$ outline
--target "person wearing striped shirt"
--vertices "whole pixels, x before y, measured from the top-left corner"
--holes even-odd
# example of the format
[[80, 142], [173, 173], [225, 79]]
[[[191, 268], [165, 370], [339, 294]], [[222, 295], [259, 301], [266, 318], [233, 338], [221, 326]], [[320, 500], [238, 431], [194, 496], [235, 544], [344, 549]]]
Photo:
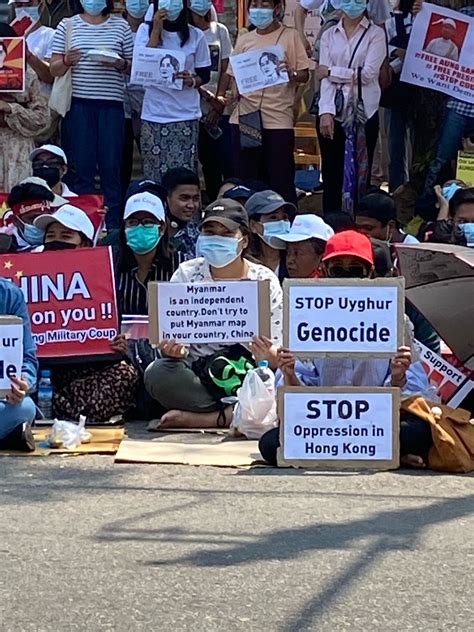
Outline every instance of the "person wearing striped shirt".
[[122, 314], [137, 314], [144, 315], [148, 313], [148, 283], [152, 281], [169, 281], [177, 268], [187, 258], [185, 254], [174, 250], [169, 243], [164, 205], [161, 199], [156, 195], [146, 190], [146, 185], [140, 192], [136, 193], [127, 200], [124, 215], [124, 227], [121, 233], [117, 272], [117, 282], [120, 310]]
[[82, 0], [83, 13], [61, 21], [55, 34], [52, 47], [51, 74], [56, 77], [62, 76], [70, 70], [72, 79], [72, 103], [62, 125], [63, 143], [70, 167], [67, 183], [79, 194], [95, 193], [96, 164], [98, 169], [106, 206], [109, 210], [106, 221], [108, 229], [118, 229], [120, 225], [121, 205], [121, 168], [125, 127], [124, 108], [124, 74], [128, 74], [133, 53], [133, 39], [129, 25], [121, 16], [111, 15], [114, 0]]

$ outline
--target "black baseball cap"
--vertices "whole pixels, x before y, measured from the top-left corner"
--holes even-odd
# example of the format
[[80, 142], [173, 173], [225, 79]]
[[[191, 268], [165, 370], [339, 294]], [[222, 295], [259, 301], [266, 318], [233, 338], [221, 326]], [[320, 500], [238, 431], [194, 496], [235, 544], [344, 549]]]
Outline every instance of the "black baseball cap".
[[393, 198], [384, 192], [372, 192], [361, 198], [356, 210], [356, 216], [368, 217], [380, 221], [384, 226], [391, 220], [398, 222], [396, 208]]
[[220, 223], [231, 230], [236, 230], [242, 226], [249, 228], [249, 220], [247, 212], [243, 206], [239, 202], [230, 199], [220, 198], [207, 207], [204, 212], [204, 217], [200, 227], [209, 222], [216, 222]]
[[243, 185], [238, 185], [230, 189], [224, 193], [223, 198], [235, 200], [241, 199], [246, 200], [250, 198], [253, 195], [254, 191], [247, 187]]
[[152, 194], [160, 198], [163, 203], [165, 203], [167, 198], [167, 192], [165, 188], [160, 184], [152, 180], [147, 179], [143, 180], [136, 180], [131, 182], [127, 190], [126, 195], [127, 200], [132, 196], [141, 193], [147, 192]]

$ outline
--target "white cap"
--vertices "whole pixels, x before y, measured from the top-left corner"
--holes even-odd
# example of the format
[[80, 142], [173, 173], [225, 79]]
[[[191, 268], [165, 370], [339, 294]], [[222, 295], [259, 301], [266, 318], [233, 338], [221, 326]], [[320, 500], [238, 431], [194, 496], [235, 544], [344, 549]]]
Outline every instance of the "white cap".
[[56, 208], [61, 206], [67, 203], [66, 199], [54, 193], [51, 188], [44, 179], [35, 176], [31, 176], [24, 179], [18, 184], [25, 184], [29, 183], [34, 184], [41, 186], [54, 194], [54, 200], [50, 203], [51, 207]]
[[157, 220], [164, 221], [165, 219], [165, 210], [162, 202], [159, 197], [148, 192], [143, 192], [131, 196], [127, 201], [125, 206], [124, 217], [125, 220], [136, 213], [141, 212], [147, 212], [154, 216]]
[[54, 213], [41, 215], [34, 220], [34, 225], [39, 228], [45, 230], [53, 223], [56, 222], [69, 229], [80, 232], [92, 241], [94, 237], [95, 228], [92, 222], [84, 211], [70, 204], [65, 204]]
[[46, 144], [31, 152], [30, 157], [30, 161], [33, 161], [36, 157], [38, 155], [43, 152], [47, 152], [61, 158], [66, 166], [68, 164], [66, 155], [62, 148], [58, 146], [50, 144]]
[[333, 229], [319, 216], [312, 214], [304, 214], [296, 216], [288, 234], [280, 235], [275, 235], [272, 239], [278, 242], [288, 242], [292, 243], [297, 242], [304, 241], [315, 238], [324, 241], [328, 241], [334, 234]]

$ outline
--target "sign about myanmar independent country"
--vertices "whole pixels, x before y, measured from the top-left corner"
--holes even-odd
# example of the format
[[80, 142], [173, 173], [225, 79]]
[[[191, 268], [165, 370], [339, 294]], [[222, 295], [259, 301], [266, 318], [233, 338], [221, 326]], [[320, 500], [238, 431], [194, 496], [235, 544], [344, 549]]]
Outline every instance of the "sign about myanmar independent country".
[[285, 346], [299, 357], [304, 358], [320, 356], [383, 357], [392, 357], [404, 342], [404, 279], [400, 278], [367, 280], [355, 279], [286, 279], [283, 284], [284, 302], [283, 338]]

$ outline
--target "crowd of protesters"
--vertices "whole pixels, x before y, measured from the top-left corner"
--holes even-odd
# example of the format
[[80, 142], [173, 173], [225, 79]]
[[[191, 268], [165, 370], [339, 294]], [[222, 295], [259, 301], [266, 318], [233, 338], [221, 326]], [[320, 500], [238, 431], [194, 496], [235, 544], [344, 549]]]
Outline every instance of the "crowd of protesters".
[[[395, 386], [405, 394], [431, 392], [423, 365], [410, 353], [413, 336], [438, 354], [441, 341], [432, 327], [410, 303], [405, 304], [408, 342], [392, 360], [369, 359], [349, 363], [333, 359], [302, 363], [282, 346], [282, 281], [286, 278], [370, 278], [397, 274], [394, 244], [443, 243], [474, 247], [474, 187], [455, 178], [453, 163], [460, 147], [472, 148], [474, 105], [399, 81], [412, 24], [423, 2], [348, 0], [303, 0], [297, 6], [294, 29], [283, 24], [284, 6], [277, 0], [248, 0], [248, 23], [234, 43], [209, 0], [127, 0], [119, 13], [111, 0], [37, 0], [14, 3], [5, 22], [12, 21], [14, 8], [37, 7], [40, 18], [26, 35], [27, 65], [24, 92], [0, 92], [0, 191], [7, 193], [0, 242], [1, 253], [24, 253], [113, 246], [119, 314], [148, 315], [148, 282], [159, 281], [194, 283], [246, 279], [270, 282], [271, 337], [256, 337], [244, 353], [249, 362], [267, 360], [281, 384], [329, 386]], [[54, 416], [74, 420], [84, 413], [92, 424], [118, 419], [160, 416], [162, 427], [228, 426], [232, 417], [232, 406], [222, 407], [199, 377], [199, 360], [230, 351], [227, 345], [184, 345], [169, 340], [155, 349], [145, 341], [133, 348], [122, 333], [110, 341], [111, 359], [81, 363], [70, 360], [53, 370]], [[0, 315], [18, 315], [24, 319], [24, 372], [12, 379], [11, 393], [0, 404], [0, 447], [32, 448], [30, 424], [38, 413], [33, 403], [38, 367], [26, 307], [20, 290], [9, 281], [0, 280]], [[322, 217], [302, 205], [295, 184], [294, 127], [304, 85], [311, 92], [322, 165]], [[285, 54], [278, 70], [287, 73], [288, 81], [239, 95], [230, 61], [232, 54], [245, 53], [266, 46], [280, 46]], [[183, 83], [181, 90], [171, 89], [165, 80], [137, 87], [130, 78], [134, 47], [161, 48], [185, 56], [184, 70], [174, 66], [174, 55], [163, 56], [159, 72]], [[358, 165], [354, 181], [347, 182], [347, 115], [355, 98], [364, 105], [364, 163]], [[400, 435], [402, 456], [407, 464], [424, 466], [431, 439], [416, 419], [405, 419]], [[100, 191], [104, 195], [105, 230], [99, 236], [86, 212], [74, 204], [75, 197]], [[387, 130], [389, 169], [386, 190], [373, 185], [374, 160], [381, 127]], [[71, 101], [63, 117], [48, 99], [63, 77], [70, 77]], [[312, 9], [320, 11], [321, 29], [312, 47], [304, 36], [305, 17]], [[261, 450], [265, 460], [276, 464], [277, 430], [262, 438]], [[244, 129], [251, 116], [258, 114], [258, 143], [250, 147]], [[455, 1], [438, 3], [474, 17], [473, 6]], [[16, 36], [11, 25], [0, 22], [0, 39]], [[142, 157], [143, 178], [132, 180], [132, 172]], [[437, 109], [419, 112], [432, 95]], [[421, 161], [421, 144], [431, 128], [431, 136]], [[376, 262], [381, 248], [386, 259], [380, 269]], [[96, 54], [108, 50], [110, 59]]]

